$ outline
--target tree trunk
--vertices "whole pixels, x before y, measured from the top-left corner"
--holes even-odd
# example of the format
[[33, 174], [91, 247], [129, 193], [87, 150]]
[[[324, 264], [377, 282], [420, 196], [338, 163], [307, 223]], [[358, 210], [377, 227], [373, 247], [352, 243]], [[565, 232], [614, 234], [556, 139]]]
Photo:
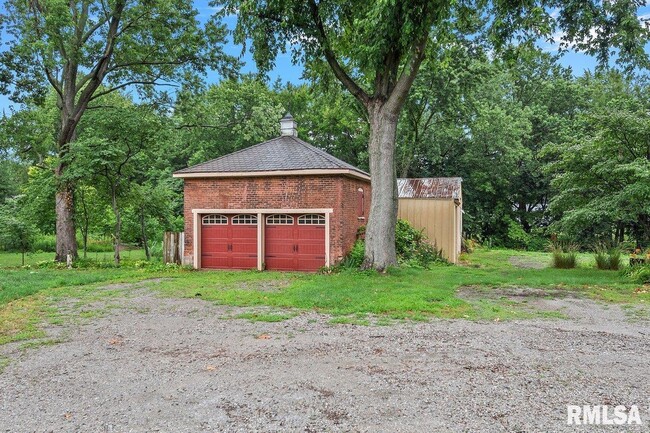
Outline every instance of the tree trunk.
[[[76, 231], [74, 217], [74, 188], [72, 182], [61, 181], [56, 196], [56, 255], [55, 260], [58, 262], [67, 262], [67, 256], [71, 255], [73, 260], [78, 257], [77, 252]], [[56, 177], [60, 179], [66, 167], [62, 162], [56, 170]]]
[[117, 201], [117, 193], [116, 188], [114, 185], [111, 189], [112, 208], [116, 219], [114, 229], [114, 263], [119, 266], [120, 262], [120, 253], [121, 235], [120, 237], [121, 229], [121, 216]]
[[58, 133], [57, 146], [59, 161], [55, 171], [55, 176], [58, 186], [56, 196], [56, 254], [55, 261], [68, 263], [68, 255], [73, 260], [78, 257], [78, 248], [76, 240], [74, 193], [75, 184], [69, 179], [65, 179], [66, 172], [69, 168], [66, 160], [69, 156], [70, 145], [76, 140], [76, 127], [79, 121], [72, 116], [74, 104], [74, 96], [66, 95], [66, 97], [58, 100], [57, 104], [60, 111], [60, 117], [61, 125]]
[[143, 242], [143, 246], [145, 251], [146, 258], [149, 262], [151, 260], [151, 256], [150, 251], [148, 247], [148, 243], [146, 233], [146, 223], [145, 218], [144, 211], [145, 210], [141, 209], [140, 214], [140, 221], [142, 238]]
[[363, 269], [374, 269], [383, 272], [389, 267], [397, 264], [395, 241], [395, 231], [397, 216], [398, 204], [395, 159], [395, 145], [398, 115], [384, 110], [383, 104], [379, 101], [374, 101], [369, 104], [368, 109], [370, 128], [369, 151], [369, 158], [371, 177], [371, 206], [365, 236], [365, 257], [362, 265]]
[[81, 202], [83, 214], [82, 224], [80, 229], [82, 234], [82, 238], [83, 246], [82, 244], [83, 252], [83, 256], [85, 260], [87, 257], [87, 248], [89, 225], [89, 216], [86, 202], [85, 197], [85, 193], [83, 187], [79, 191], [79, 198]]

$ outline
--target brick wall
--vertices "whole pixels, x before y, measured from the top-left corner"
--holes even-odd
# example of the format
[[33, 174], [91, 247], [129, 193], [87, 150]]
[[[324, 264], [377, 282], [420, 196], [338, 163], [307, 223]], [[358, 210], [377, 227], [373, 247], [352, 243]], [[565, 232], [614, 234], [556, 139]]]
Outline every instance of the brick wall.
[[[330, 263], [334, 264], [344, 257], [354, 243], [358, 227], [366, 222], [370, 205], [370, 182], [341, 176], [310, 176], [257, 177], [239, 178], [186, 178], [184, 186], [185, 248], [185, 263], [191, 264], [193, 259], [193, 220], [192, 209], [252, 209], [275, 208], [279, 209], [316, 208], [330, 208], [334, 210], [330, 217]], [[364, 216], [359, 218], [359, 188], [364, 189]]]

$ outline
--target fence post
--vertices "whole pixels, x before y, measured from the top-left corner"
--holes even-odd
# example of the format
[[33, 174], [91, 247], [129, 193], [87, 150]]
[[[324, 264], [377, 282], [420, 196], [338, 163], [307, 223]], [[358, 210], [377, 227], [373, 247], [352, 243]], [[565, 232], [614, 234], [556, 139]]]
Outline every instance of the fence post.
[[163, 240], [163, 259], [164, 263], [171, 263], [180, 264], [183, 256], [184, 242], [184, 232], [165, 232]]

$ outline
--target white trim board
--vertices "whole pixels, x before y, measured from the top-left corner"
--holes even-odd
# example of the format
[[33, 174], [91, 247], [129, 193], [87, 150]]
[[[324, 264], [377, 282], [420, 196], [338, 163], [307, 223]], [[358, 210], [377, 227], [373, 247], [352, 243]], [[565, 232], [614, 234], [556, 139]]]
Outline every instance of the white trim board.
[[243, 213], [268, 214], [283, 213], [287, 214], [296, 213], [321, 213], [326, 214], [333, 213], [333, 208], [266, 208], [264, 209], [192, 209], [192, 214], [210, 214], [214, 213], [229, 214]]

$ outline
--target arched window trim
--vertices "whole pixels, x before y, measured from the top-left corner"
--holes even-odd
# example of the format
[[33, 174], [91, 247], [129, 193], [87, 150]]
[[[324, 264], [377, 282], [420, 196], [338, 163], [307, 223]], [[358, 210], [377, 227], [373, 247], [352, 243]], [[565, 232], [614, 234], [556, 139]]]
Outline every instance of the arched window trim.
[[271, 214], [266, 217], [266, 224], [271, 225], [294, 225], [294, 219], [291, 215], [285, 214]]
[[232, 225], [256, 225], [257, 223], [257, 215], [251, 214], [240, 214], [233, 216], [231, 221]]
[[325, 216], [321, 214], [303, 214], [298, 219], [298, 225], [325, 225]]
[[227, 225], [228, 223], [228, 218], [226, 215], [220, 214], [211, 214], [207, 215], [202, 216], [202, 224], [205, 225]]

